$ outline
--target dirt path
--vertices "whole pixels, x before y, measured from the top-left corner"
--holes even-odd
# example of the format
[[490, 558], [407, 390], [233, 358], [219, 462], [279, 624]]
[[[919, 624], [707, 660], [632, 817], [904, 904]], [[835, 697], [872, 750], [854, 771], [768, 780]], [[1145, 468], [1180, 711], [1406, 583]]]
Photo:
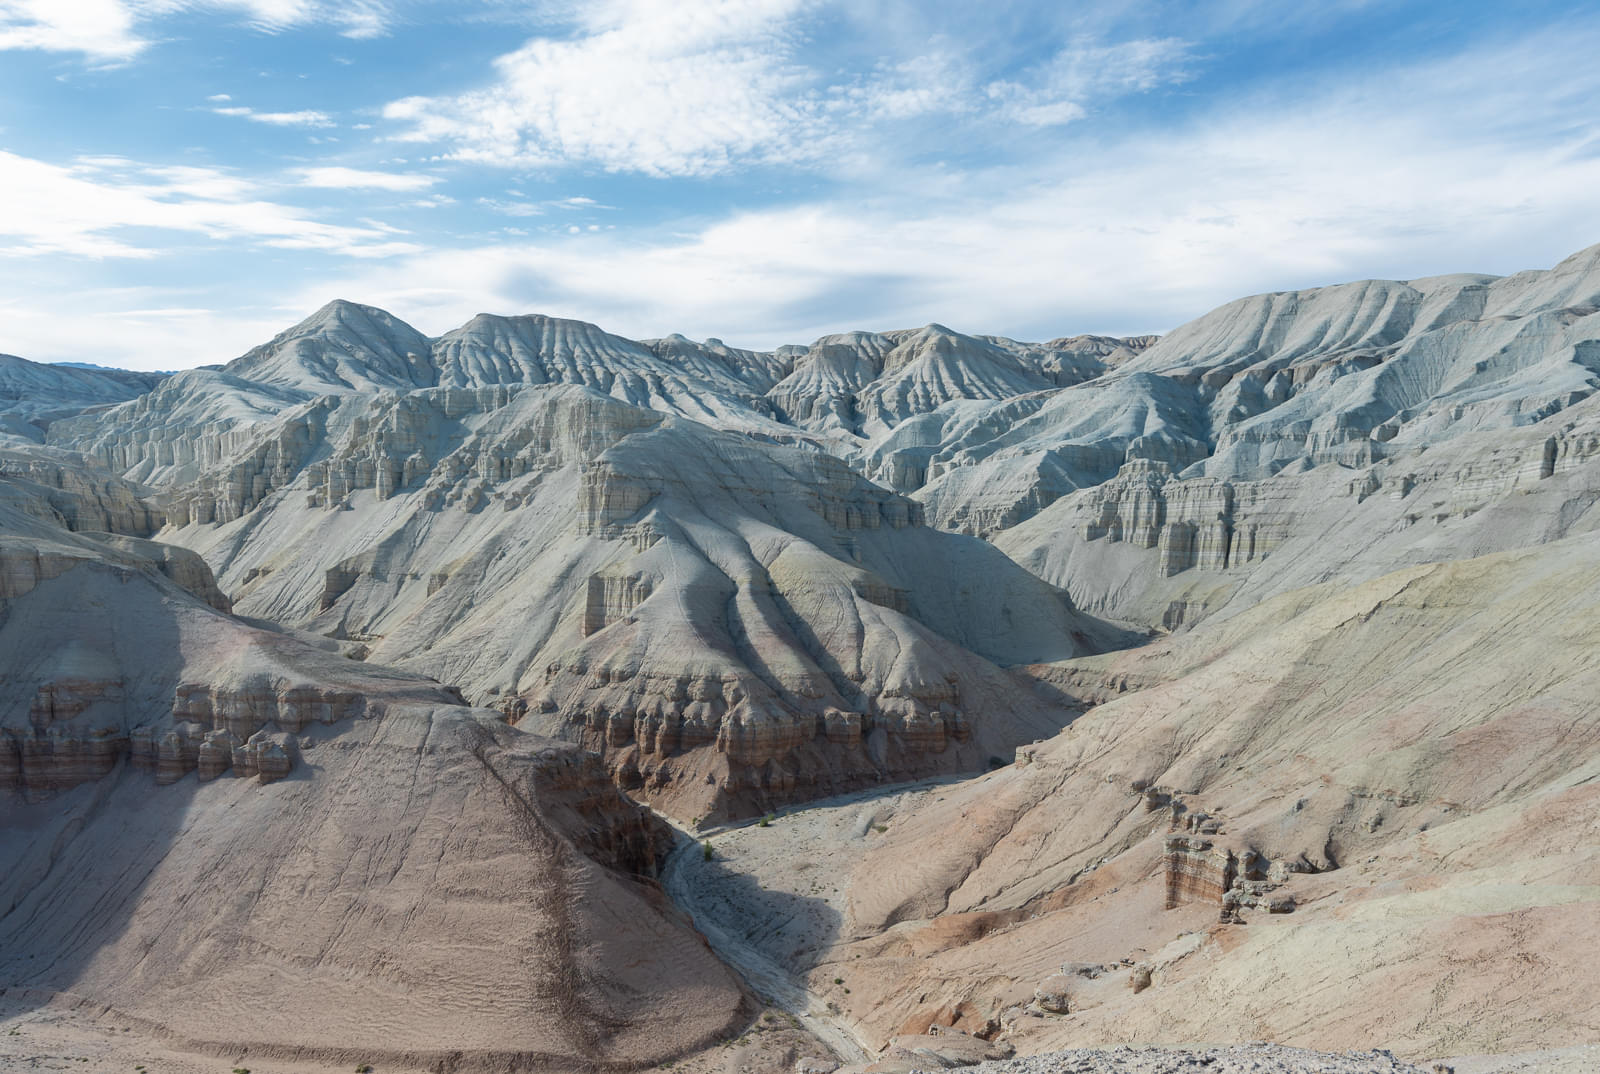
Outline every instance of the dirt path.
[[808, 991], [787, 969], [720, 923], [699, 898], [697, 889], [689, 880], [695, 870], [705, 864], [698, 838], [669, 818], [662, 817], [678, 831], [680, 839], [661, 874], [662, 885], [673, 901], [691, 917], [697, 929], [705, 936], [718, 957], [742, 975], [751, 988], [772, 1005], [793, 1015], [806, 1029], [831, 1049], [843, 1064], [868, 1062], [869, 1055], [844, 1022], [828, 1011], [824, 1003]]

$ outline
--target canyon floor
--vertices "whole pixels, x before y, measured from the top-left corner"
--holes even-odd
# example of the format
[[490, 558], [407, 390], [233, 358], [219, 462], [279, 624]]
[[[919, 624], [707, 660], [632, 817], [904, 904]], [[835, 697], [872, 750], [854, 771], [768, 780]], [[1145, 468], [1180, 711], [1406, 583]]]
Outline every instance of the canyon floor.
[[[821, 1035], [840, 1059], [874, 1070], [901, 1070], [892, 1062], [872, 1068], [872, 1031], [854, 1024], [842, 1011], [863, 981], [841, 935], [848, 910], [851, 875], [901, 815], [912, 815], [969, 781], [942, 779], [885, 787], [809, 804], [753, 821], [710, 827], [685, 836], [669, 862], [666, 883], [678, 904], [689, 912], [721, 958], [738, 969], [758, 992], [781, 1008], [827, 1027]], [[1357, 1053], [1315, 1053], [1264, 1045], [1234, 1044], [1211, 1051], [1155, 1037], [1141, 1045], [1136, 1056], [1123, 1049], [1084, 1048], [1007, 1061], [993, 1061], [966, 1068], [977, 1074], [1177, 1074], [1191, 1070], [1255, 1072], [1262, 1074], [1366, 1074], [1392, 1070], [1433, 1072], [1440, 1063], [1460, 1074], [1583, 1074], [1600, 1069], [1600, 1044], [1483, 1055], [1416, 1056], [1411, 1064], [1387, 1055], [1368, 1060]], [[1023, 1015], [1040, 1029], [1066, 1019], [1034, 1008]], [[1026, 1027], [1014, 1037], [1028, 1051]], [[936, 1049], [942, 1038], [934, 1033], [925, 1043]], [[1180, 931], [1173, 940], [1182, 944], [1187, 934]], [[914, 1043], [901, 1036], [893, 1044]]]

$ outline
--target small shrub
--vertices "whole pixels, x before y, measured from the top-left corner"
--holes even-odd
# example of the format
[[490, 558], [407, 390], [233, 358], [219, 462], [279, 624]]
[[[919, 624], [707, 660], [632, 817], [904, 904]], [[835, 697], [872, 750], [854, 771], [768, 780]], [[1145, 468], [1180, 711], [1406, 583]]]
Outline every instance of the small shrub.
[[762, 828], [770, 827], [771, 823], [775, 818], [775, 814], [771, 813], [768, 813], [759, 820], [758, 826]]
[[842, 978], [837, 977], [832, 980], [835, 985], [842, 985], [843, 982]]
[[232, 1069], [232, 1074], [250, 1074], [249, 1068], [237, 1067]]
[[714, 856], [714, 851], [710, 841], [705, 841], [702, 845], [702, 852], [703, 860], [708, 862], [713, 860]]
[[373, 1067], [369, 1064], [362, 1064], [355, 1068], [357, 1074], [371, 1074]]

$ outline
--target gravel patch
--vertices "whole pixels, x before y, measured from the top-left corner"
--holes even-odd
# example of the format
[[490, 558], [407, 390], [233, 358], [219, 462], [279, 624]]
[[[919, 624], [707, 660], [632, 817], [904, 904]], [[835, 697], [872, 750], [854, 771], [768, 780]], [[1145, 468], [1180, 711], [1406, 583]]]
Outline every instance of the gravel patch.
[[965, 1068], [962, 1074], [1434, 1074], [1434, 1066], [1421, 1067], [1399, 1059], [1386, 1051], [1325, 1053], [1267, 1044], [1242, 1045], [1185, 1050], [1123, 1047], [1108, 1049], [1078, 1049], [1003, 1061], [988, 1062]]

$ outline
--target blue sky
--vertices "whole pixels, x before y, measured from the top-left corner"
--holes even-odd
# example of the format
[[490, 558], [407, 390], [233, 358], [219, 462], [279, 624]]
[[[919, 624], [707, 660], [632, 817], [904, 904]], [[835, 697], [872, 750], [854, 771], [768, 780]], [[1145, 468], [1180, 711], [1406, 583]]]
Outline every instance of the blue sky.
[[1242, 294], [1366, 278], [1544, 267], [1600, 239], [1600, 9], [1589, 3], [1278, 2], [957, 4], [887, 0], [595, 0], [591, 3], [454, 0], [0, 0], [0, 351], [31, 357], [167, 369], [233, 358], [336, 296], [381, 306], [435, 335], [481, 311], [572, 315], [636, 338], [677, 332], [763, 348], [854, 328], [901, 328], [936, 320], [965, 331], [1037, 339], [1081, 332], [1161, 332]]

